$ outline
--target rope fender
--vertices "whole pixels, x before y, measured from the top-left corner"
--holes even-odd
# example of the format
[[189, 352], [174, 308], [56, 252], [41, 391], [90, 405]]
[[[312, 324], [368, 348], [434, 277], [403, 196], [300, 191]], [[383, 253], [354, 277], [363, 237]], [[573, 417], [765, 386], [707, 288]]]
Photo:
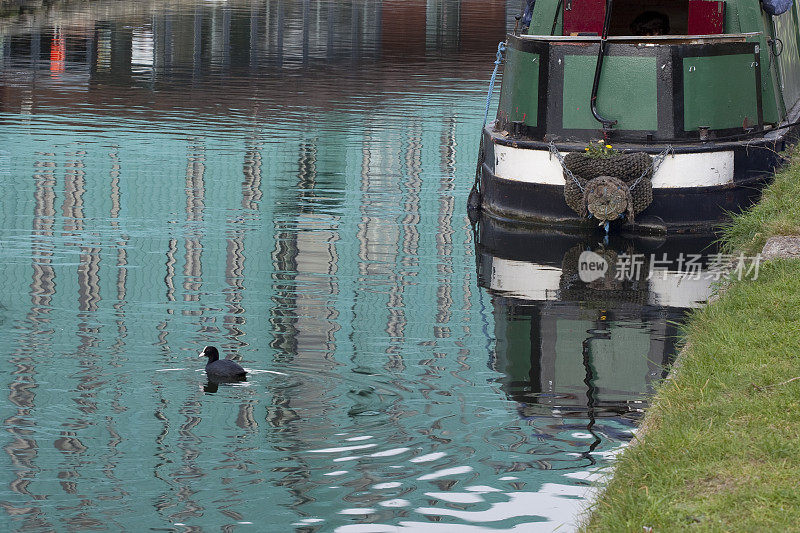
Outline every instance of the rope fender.
[[584, 153], [572, 152], [563, 157], [551, 141], [550, 146], [550, 155], [556, 157], [562, 167], [565, 180], [564, 194], [567, 205], [581, 217], [594, 217], [601, 225], [625, 217], [632, 224], [635, 216], [645, 210], [653, 201], [652, 177], [668, 154], [673, 153], [671, 145], [654, 158], [643, 152], [625, 153], [606, 158], [588, 157]]

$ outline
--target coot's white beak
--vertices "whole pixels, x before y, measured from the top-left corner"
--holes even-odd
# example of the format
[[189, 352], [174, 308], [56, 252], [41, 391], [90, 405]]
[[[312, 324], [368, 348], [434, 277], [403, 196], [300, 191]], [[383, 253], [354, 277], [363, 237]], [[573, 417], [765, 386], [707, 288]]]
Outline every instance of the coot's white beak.
[[203, 351], [201, 351], [198, 356], [199, 357], [201, 358], [206, 356], [205, 352]]

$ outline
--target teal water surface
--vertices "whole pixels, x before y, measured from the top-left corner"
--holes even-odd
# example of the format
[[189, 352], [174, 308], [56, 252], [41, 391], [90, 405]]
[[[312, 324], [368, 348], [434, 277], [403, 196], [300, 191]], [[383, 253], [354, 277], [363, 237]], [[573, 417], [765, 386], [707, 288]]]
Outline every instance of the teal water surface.
[[[472, 177], [494, 51], [517, 7], [517, 2], [263, 1], [63, 2], [7, 18], [0, 25], [0, 262], [0, 336], [5, 353], [0, 360], [3, 429], [0, 482], [0, 525], [11, 531], [86, 530], [423, 531], [570, 530], [596, 476], [629, 438], [647, 393], [664, 368], [648, 360], [652, 336], [663, 338], [665, 317], [610, 320], [613, 333], [597, 334], [594, 319], [550, 307], [533, 312], [479, 285], [475, 239], [464, 208]], [[593, 378], [580, 347], [596, 337], [600, 352], [631, 371], [612, 377], [615, 408], [594, 419]], [[206, 345], [215, 345], [250, 371], [247, 382], [209, 383], [197, 354]], [[557, 317], [560, 337], [546, 372], [530, 361], [541, 312]], [[548, 381], [567, 395], [548, 396], [530, 384]], [[559, 396], [573, 407], [558, 409]]]

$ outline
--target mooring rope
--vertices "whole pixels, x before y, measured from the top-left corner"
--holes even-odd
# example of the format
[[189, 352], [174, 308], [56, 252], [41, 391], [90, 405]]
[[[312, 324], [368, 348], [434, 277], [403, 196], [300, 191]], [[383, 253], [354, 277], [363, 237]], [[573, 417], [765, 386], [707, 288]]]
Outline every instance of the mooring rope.
[[477, 193], [478, 203], [480, 203], [479, 196], [482, 169], [482, 166], [485, 160], [485, 149], [483, 139], [483, 132], [486, 126], [487, 121], [497, 75], [500, 66], [503, 60], [503, 54], [506, 49], [505, 41], [501, 41], [498, 45], [494, 67], [491, 77], [486, 102], [485, 113], [481, 135], [480, 147], [473, 187], [473, 193]]
[[494, 69], [490, 80], [485, 109], [485, 116], [483, 126], [485, 128], [487, 122], [496, 79], [499, 68], [503, 60], [503, 54], [506, 49], [506, 45], [504, 41], [501, 41], [498, 45]]

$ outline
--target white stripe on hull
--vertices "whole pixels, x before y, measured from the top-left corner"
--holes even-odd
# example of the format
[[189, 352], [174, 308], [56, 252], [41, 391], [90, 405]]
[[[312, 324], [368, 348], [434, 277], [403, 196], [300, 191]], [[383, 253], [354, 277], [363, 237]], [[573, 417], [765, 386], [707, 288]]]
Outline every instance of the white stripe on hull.
[[[702, 187], [721, 185], [733, 182], [734, 170], [734, 151], [717, 151], [694, 153], [676, 154], [665, 159], [653, 178], [653, 188]], [[557, 160], [550, 155], [549, 151], [519, 148], [500, 145], [495, 145], [495, 175], [504, 179], [527, 183], [561, 185], [565, 183], [561, 166]]]

